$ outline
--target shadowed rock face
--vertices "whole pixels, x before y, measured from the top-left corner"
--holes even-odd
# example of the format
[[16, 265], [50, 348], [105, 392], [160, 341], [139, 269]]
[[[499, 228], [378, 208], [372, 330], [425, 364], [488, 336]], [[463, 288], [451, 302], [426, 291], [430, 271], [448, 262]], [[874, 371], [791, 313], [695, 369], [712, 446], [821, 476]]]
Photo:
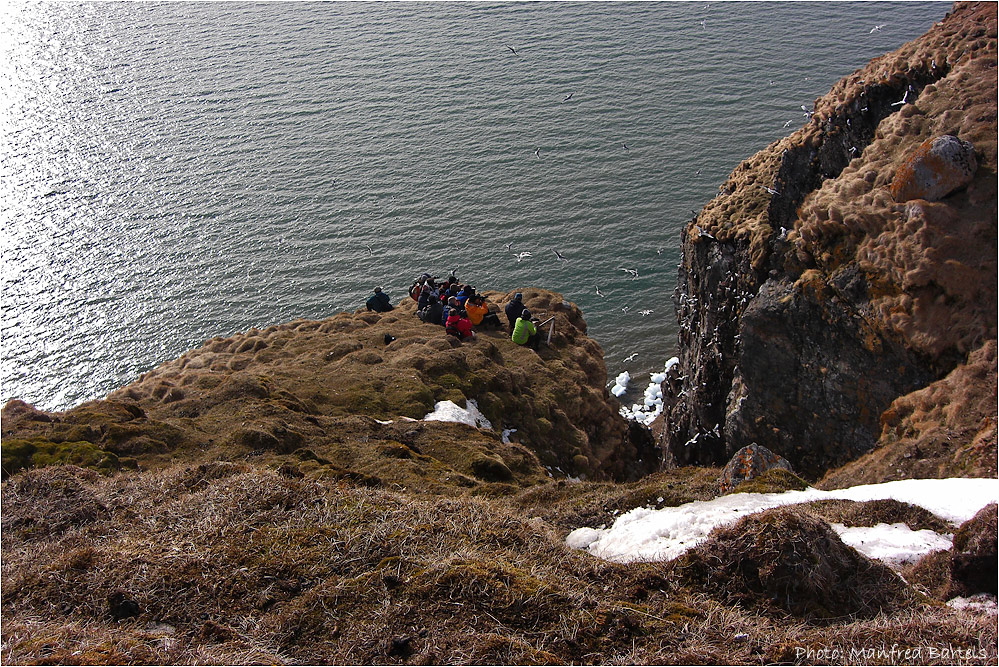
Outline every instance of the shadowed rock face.
[[[886, 447], [877, 475], [906, 475], [915, 460], [905, 442], [921, 441], [920, 452], [943, 462], [919, 467], [923, 474], [995, 474], [995, 367], [977, 387], [956, 384], [975, 373], [953, 375], [996, 340], [996, 18], [993, 5], [960, 5], [925, 35], [848, 76], [817, 102], [810, 124], [742, 163], [682, 234], [683, 257], [674, 298], [680, 325], [680, 363], [664, 386], [664, 418], [655, 427], [671, 464], [723, 464], [737, 449], [754, 442], [788, 459], [796, 471], [814, 479], [875, 449]], [[924, 419], [902, 433], [885, 425], [885, 410], [908, 395], [943, 381], [933, 400], [946, 402], [946, 392], [973, 393], [975, 409], [946, 419], [969, 440], [992, 442], [954, 461], [939, 440], [943, 435]], [[946, 195], [912, 187], [914, 157], [930, 150], [945, 135], [947, 146], [961, 147], [967, 178]]]

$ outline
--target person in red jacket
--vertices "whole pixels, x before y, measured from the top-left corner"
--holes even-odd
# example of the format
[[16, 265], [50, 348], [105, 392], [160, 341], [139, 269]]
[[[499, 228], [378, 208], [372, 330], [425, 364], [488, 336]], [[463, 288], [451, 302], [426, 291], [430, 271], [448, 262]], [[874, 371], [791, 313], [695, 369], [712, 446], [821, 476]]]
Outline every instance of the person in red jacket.
[[475, 334], [472, 325], [465, 311], [455, 308], [450, 311], [445, 325], [446, 333], [457, 336], [460, 340], [475, 339]]

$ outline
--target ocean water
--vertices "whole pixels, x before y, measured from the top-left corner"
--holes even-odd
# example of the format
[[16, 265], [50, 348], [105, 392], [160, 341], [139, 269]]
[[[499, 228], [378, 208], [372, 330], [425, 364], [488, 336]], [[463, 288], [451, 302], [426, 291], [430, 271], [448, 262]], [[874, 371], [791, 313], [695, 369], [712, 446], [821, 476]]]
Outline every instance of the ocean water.
[[681, 228], [740, 161], [804, 124], [806, 108], [843, 75], [926, 31], [950, 9], [950, 3], [93, 3], [26, 3], [0, 4], [0, 264], [2, 268], [0, 399], [21, 398], [44, 409], [62, 409], [103, 395], [209, 338], [295, 319], [321, 318], [360, 307], [376, 284], [398, 301], [417, 274], [451, 272], [482, 290], [537, 286], [560, 292], [583, 308], [591, 334], [604, 348], [610, 378], [627, 369], [638, 387], [676, 351], [676, 324], [672, 306]]

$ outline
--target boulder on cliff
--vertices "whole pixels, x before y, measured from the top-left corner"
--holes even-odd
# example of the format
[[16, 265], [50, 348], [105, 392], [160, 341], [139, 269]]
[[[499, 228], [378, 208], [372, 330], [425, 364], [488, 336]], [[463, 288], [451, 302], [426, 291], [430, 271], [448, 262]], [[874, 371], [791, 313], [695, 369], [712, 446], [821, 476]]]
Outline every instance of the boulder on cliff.
[[781, 470], [793, 472], [791, 465], [786, 459], [775, 454], [766, 448], [753, 443], [738, 450], [723, 470], [719, 482], [719, 490], [723, 494], [733, 490], [742, 483], [756, 478], [771, 470]]
[[895, 202], [904, 202], [915, 199], [937, 201], [971, 182], [977, 167], [974, 147], [970, 142], [964, 141], [953, 135], [944, 135], [926, 140], [909, 155], [895, 173], [890, 189]]

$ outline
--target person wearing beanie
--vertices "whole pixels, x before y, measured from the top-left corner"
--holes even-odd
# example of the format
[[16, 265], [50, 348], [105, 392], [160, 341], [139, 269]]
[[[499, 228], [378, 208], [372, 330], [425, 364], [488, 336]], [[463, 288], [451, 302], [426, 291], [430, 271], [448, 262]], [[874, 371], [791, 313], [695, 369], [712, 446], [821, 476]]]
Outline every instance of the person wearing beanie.
[[390, 302], [390, 298], [382, 291], [380, 287], [374, 287], [374, 293], [366, 302], [366, 307], [368, 311], [381, 312], [385, 312], [393, 310], [393, 307]]
[[526, 309], [522, 301], [523, 297], [522, 293], [517, 292], [514, 297], [514, 300], [509, 303], [505, 308], [505, 313], [508, 319], [511, 332], [514, 330], [517, 320]]
[[539, 335], [535, 324], [531, 319], [531, 314], [529, 310], [524, 309], [516, 321], [511, 338], [513, 342], [519, 345], [527, 345], [536, 350], [538, 349]]

